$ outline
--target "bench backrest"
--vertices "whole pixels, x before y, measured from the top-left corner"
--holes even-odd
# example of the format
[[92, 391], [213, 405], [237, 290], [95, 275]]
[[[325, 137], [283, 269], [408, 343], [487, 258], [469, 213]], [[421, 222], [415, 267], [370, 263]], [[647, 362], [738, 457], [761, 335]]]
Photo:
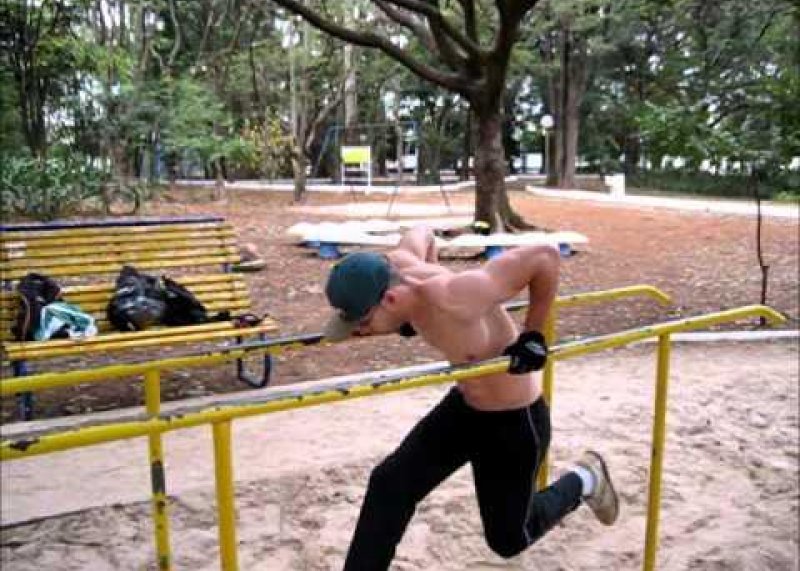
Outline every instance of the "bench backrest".
[[63, 288], [65, 300], [76, 304], [96, 318], [100, 331], [109, 329], [105, 313], [116, 277], [123, 265], [129, 264], [151, 275], [167, 275], [187, 286], [211, 312], [227, 310], [235, 314], [246, 312], [250, 306], [249, 291], [241, 275], [225, 273], [226, 266], [240, 260], [233, 226], [221, 219], [206, 219], [152, 220], [133, 222], [63, 223], [48, 225], [0, 226], [0, 280], [2, 284], [0, 295], [0, 340], [9, 340], [18, 305], [15, 289], [17, 281], [30, 272], [42, 273], [55, 279]]
[[148, 270], [169, 268], [215, 266], [233, 263], [239, 260], [234, 229], [226, 221], [214, 221], [151, 225], [137, 225], [65, 228], [46, 228], [12, 230], [7, 227], [0, 231], [0, 280], [7, 283], [18, 280], [29, 272], [43, 273], [55, 279], [96, 274], [117, 274], [124, 264], [130, 264], [141, 270]]

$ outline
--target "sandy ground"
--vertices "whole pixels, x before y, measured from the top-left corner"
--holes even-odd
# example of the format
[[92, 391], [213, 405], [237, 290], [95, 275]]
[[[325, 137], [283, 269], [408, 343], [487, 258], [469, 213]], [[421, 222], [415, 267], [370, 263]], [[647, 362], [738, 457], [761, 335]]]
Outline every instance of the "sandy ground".
[[[797, 570], [798, 564], [798, 347], [796, 341], [678, 345], [673, 353], [659, 559], [659, 570]], [[461, 470], [419, 505], [392, 567], [397, 570], [582, 569], [641, 569], [644, 533], [655, 361], [653, 344], [633, 347], [575, 359], [558, 365], [552, 454], [558, 471], [589, 446], [606, 453], [623, 502], [622, 518], [614, 528], [602, 528], [583, 507], [520, 557], [505, 561], [493, 554], [485, 545], [468, 467]], [[438, 400], [445, 389], [438, 387], [277, 414], [234, 423], [240, 569], [277, 570], [327, 570], [341, 567], [370, 468], [396, 444], [418, 418]], [[137, 570], [154, 568], [144, 443], [137, 440], [3, 464], [3, 511], [21, 520], [43, 510], [74, 509], [82, 502], [106, 506], [3, 528], [0, 564], [4, 570]], [[174, 497], [171, 509], [175, 569], [219, 569], [208, 429], [172, 433], [167, 440], [168, 489]]]

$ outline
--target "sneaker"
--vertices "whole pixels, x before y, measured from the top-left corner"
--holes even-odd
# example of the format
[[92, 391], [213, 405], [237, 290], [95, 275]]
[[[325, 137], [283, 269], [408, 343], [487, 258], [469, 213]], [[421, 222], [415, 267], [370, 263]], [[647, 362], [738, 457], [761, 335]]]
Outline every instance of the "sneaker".
[[597, 452], [591, 451], [586, 451], [577, 464], [591, 472], [595, 479], [594, 491], [589, 495], [583, 498], [584, 502], [589, 506], [599, 521], [606, 525], [611, 525], [617, 520], [619, 513], [619, 500], [611, 480], [605, 461]]

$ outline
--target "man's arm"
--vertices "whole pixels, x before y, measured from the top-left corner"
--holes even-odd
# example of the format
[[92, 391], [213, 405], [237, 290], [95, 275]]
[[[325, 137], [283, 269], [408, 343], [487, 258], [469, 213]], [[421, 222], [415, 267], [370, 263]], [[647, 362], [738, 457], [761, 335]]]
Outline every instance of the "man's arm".
[[408, 251], [418, 258], [426, 262], [435, 263], [438, 261], [438, 250], [436, 246], [434, 233], [430, 227], [424, 226], [415, 226], [406, 232], [398, 244], [397, 249]]
[[463, 272], [452, 277], [439, 294], [442, 305], [468, 319], [486, 312], [512, 298], [527, 287], [529, 291], [529, 305], [524, 324], [525, 331], [541, 331], [557, 293], [560, 261], [558, 250], [550, 245], [538, 245], [517, 248], [509, 251], [491, 260], [481, 268]]

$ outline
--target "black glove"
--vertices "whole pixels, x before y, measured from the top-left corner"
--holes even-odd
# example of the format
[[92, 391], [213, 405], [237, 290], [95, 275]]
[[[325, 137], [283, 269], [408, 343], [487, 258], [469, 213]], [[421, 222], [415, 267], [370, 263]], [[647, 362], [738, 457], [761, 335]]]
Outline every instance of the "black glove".
[[413, 327], [410, 323], [407, 322], [402, 325], [398, 331], [398, 335], [399, 334], [404, 337], [412, 337], [417, 335], [417, 333]]
[[523, 374], [542, 369], [546, 363], [548, 350], [544, 336], [539, 331], [526, 331], [521, 333], [515, 342], [507, 347], [503, 352], [503, 354], [511, 357], [510, 361], [509, 372], [516, 375]]

